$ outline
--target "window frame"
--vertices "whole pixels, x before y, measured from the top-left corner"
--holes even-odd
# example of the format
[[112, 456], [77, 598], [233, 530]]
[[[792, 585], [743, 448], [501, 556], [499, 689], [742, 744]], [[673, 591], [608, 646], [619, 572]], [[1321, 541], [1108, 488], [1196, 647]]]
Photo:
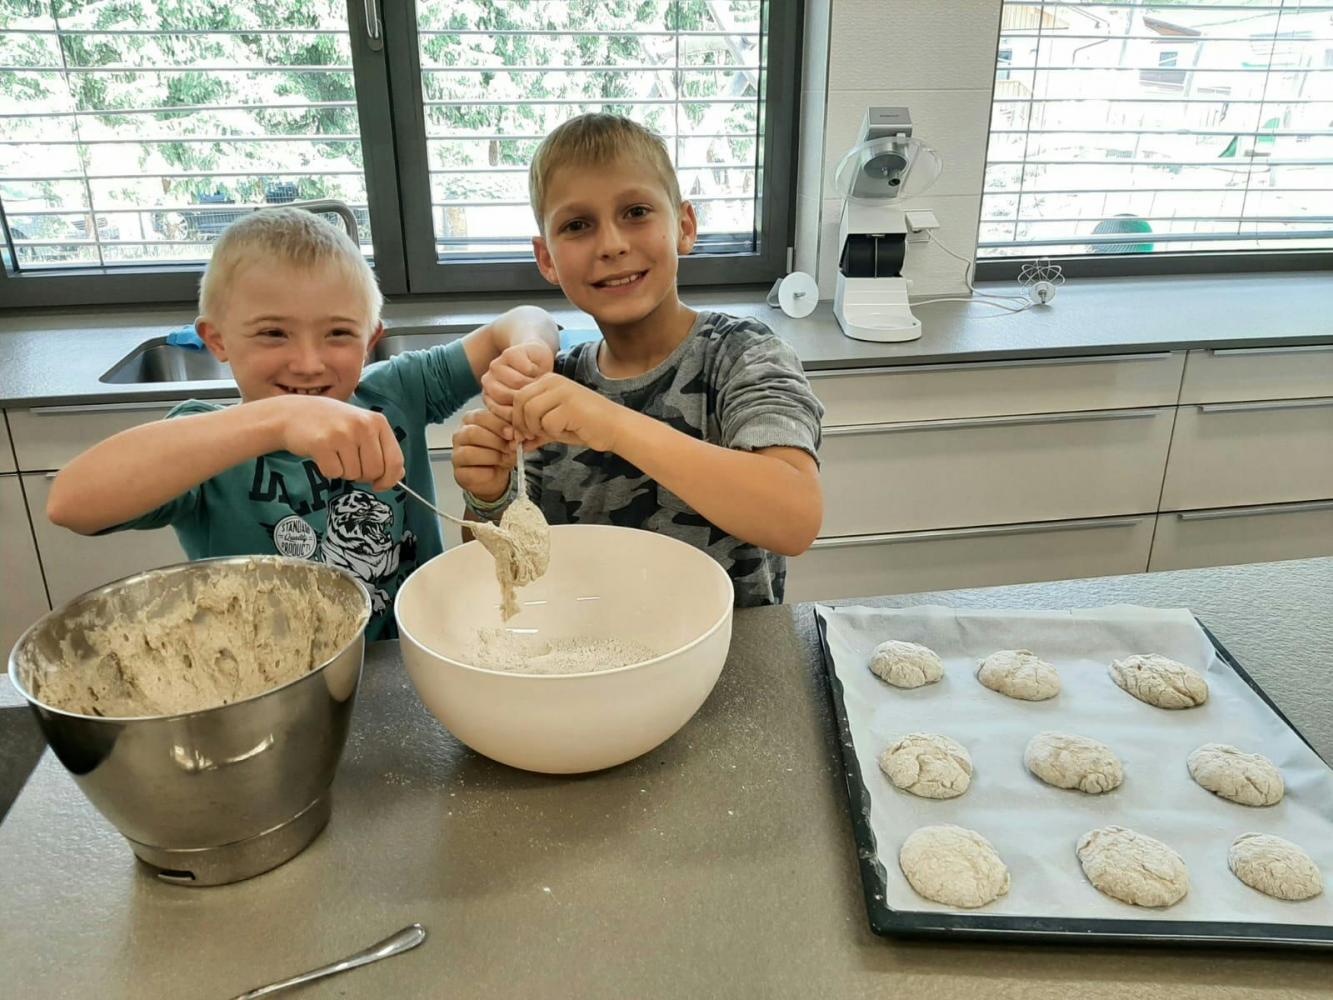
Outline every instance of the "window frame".
[[[439, 262], [435, 257], [414, 2], [376, 4], [347, 0], [348, 22], [369, 208], [374, 219], [372, 264], [384, 294], [402, 299], [510, 291], [550, 291], [531, 258], [489, 262]], [[763, 77], [767, 91], [756, 98], [764, 103], [761, 127], [762, 157], [756, 192], [786, 192], [785, 196], [761, 197], [758, 223], [760, 242], [757, 253], [686, 256], [680, 260], [679, 284], [696, 286], [762, 283], [785, 274], [794, 234], [799, 131], [800, 61], [804, 0], [766, 0], [768, 59]], [[195, 302], [203, 264], [73, 268], [10, 273], [0, 266], [0, 310]], [[380, 19], [379, 38], [371, 39], [370, 17]], [[392, 107], [407, 108], [392, 118]]]

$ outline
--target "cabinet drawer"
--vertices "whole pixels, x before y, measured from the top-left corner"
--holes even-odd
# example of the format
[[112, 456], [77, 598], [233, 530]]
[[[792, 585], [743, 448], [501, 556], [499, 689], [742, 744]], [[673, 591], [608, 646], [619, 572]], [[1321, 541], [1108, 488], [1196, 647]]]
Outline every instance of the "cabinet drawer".
[[811, 385], [826, 408], [825, 427], [886, 422], [1172, 405], [1177, 402], [1185, 352], [929, 365], [808, 373]]
[[1333, 398], [1242, 403], [1203, 404], [1179, 407], [1161, 503], [1162, 511], [1244, 506], [1333, 498]]
[[1153, 571], [1329, 556], [1333, 556], [1333, 500], [1309, 503], [1159, 514], [1149, 567]]
[[788, 562], [786, 603], [950, 589], [1143, 572], [1147, 565], [1155, 515], [1133, 517], [878, 535], [819, 541], [805, 554]]
[[1333, 395], [1333, 344], [1312, 346], [1195, 350], [1188, 352], [1181, 392], [1181, 403], [1191, 403], [1317, 397]]
[[[87, 448], [121, 431], [164, 417], [180, 400], [125, 403], [110, 403], [46, 407], [6, 411], [19, 468], [23, 472], [58, 470]], [[216, 402], [235, 403], [233, 399]]]
[[0, 429], [0, 474], [16, 471], [11, 444], [11, 438], [8, 427], [8, 417], [5, 413]]
[[452, 438], [454, 433], [461, 424], [463, 415], [467, 410], [479, 408], [482, 404], [479, 398], [468, 404], [466, 408], [455, 413], [441, 423], [428, 425], [426, 429], [426, 439], [428, 448], [435, 450], [447, 450], [452, 448]]
[[0, 479], [0, 576], [4, 581], [4, 596], [0, 604], [0, 672], [6, 671], [9, 652], [23, 631], [49, 609], [43, 578], [34, 543], [19, 478], [13, 475], [2, 475]]
[[1166, 458], [1175, 408], [1161, 408], [829, 428], [820, 451], [826, 510], [821, 536], [838, 536], [1135, 514], [1156, 511], [1160, 481]]
[[166, 528], [149, 531], [126, 531], [98, 537], [86, 537], [52, 524], [46, 517], [45, 507], [53, 479], [45, 474], [25, 474], [22, 479], [51, 602], [57, 607], [80, 594], [109, 582], [149, 569], [184, 561], [186, 557], [177, 540], [174, 530]]
[[[436, 504], [441, 510], [462, 517], [464, 512], [463, 492], [457, 485], [453, 475], [450, 450], [430, 452], [430, 459], [435, 486]], [[444, 521], [441, 525], [446, 550], [462, 543], [459, 526]]]

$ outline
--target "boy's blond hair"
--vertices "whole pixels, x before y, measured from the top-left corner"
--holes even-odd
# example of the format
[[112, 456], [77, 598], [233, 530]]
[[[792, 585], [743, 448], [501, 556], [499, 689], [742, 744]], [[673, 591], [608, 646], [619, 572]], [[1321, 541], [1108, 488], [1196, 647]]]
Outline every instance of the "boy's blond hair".
[[338, 268], [348, 279], [362, 285], [370, 308], [372, 327], [379, 322], [383, 298], [373, 271], [345, 230], [331, 224], [312, 212], [296, 208], [275, 208], [256, 211], [230, 224], [216, 242], [200, 283], [199, 314], [216, 322], [224, 309], [238, 272], [243, 266], [259, 260], [281, 263], [305, 270], [331, 266]]
[[565, 122], [547, 135], [538, 148], [530, 164], [529, 175], [530, 202], [540, 231], [544, 233], [543, 219], [547, 189], [554, 171], [567, 166], [595, 167], [626, 161], [642, 164], [655, 173], [665, 189], [673, 209], [678, 209], [682, 201], [677, 177], [664, 140], [654, 132], [628, 118], [604, 113], [587, 113]]

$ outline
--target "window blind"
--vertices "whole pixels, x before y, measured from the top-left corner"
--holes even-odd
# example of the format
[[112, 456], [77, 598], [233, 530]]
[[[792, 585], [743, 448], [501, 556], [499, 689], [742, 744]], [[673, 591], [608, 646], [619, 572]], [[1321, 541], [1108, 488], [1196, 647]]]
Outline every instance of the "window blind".
[[978, 247], [978, 258], [1316, 249], [1333, 248], [1333, 6], [1284, 0], [1088, 3], [1004, 0]]

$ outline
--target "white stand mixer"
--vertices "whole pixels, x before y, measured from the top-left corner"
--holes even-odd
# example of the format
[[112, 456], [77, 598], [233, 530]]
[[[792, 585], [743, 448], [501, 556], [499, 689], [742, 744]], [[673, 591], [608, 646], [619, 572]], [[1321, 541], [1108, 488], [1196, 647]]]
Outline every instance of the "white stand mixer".
[[931, 212], [904, 211], [901, 201], [924, 190], [938, 178], [942, 164], [936, 152], [913, 137], [909, 109], [870, 107], [861, 127], [862, 140], [841, 160], [835, 175], [835, 186], [845, 199], [839, 230], [839, 266], [834, 305], [835, 315], [846, 337], [873, 342], [909, 341], [921, 336], [921, 322], [912, 314], [908, 297], [909, 281], [902, 276], [908, 232], [923, 232], [939, 225]]

